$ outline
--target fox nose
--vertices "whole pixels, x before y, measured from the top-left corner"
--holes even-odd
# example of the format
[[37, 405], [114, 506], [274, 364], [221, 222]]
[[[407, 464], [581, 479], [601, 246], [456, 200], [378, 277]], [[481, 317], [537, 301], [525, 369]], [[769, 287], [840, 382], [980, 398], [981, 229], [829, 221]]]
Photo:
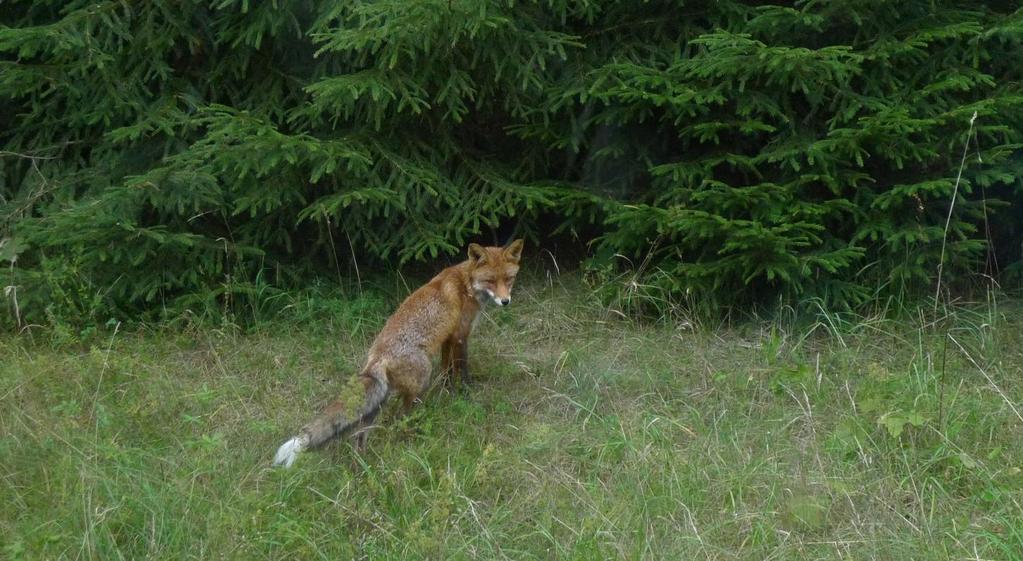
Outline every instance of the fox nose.
[[509, 304], [510, 302], [510, 298], [502, 298], [498, 301], [501, 306], [505, 306]]

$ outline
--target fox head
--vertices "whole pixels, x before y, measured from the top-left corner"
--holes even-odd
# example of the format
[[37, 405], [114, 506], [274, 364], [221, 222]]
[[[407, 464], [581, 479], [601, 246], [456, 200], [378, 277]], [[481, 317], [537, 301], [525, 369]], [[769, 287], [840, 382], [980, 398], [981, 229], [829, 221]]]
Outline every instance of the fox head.
[[523, 240], [519, 238], [506, 247], [484, 247], [474, 243], [469, 245], [468, 252], [470, 267], [470, 277], [471, 285], [478, 299], [482, 301], [489, 300], [500, 306], [504, 306], [510, 303], [511, 290], [517, 273], [519, 269], [519, 262], [523, 245]]

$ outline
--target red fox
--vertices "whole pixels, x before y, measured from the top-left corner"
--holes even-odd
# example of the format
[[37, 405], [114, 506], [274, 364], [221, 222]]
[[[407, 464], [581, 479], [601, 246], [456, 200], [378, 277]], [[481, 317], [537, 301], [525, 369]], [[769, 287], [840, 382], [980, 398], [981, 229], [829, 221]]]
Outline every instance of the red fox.
[[391, 390], [402, 395], [406, 414], [429, 384], [433, 358], [441, 354], [441, 371], [465, 385], [470, 381], [467, 362], [467, 341], [482, 303], [489, 300], [500, 306], [508, 306], [523, 246], [520, 238], [506, 247], [483, 247], [477, 244], [470, 244], [466, 261], [443, 270], [425, 285], [416, 290], [403, 301], [374, 340], [361, 373], [347, 384], [340, 397], [278, 449], [272, 464], [289, 468], [302, 451], [320, 446], [333, 438], [361, 428], [356, 438], [356, 449], [363, 449], [368, 436], [367, 427], [372, 424]]

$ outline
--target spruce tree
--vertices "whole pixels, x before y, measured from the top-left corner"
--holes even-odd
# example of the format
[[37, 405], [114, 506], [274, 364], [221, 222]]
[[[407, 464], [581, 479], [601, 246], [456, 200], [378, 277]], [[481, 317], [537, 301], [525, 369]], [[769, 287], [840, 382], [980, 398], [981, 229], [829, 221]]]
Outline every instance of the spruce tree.
[[[155, 2], [9, 1], [0, 15], [0, 254], [3, 286], [15, 287], [20, 315], [42, 317], [46, 311], [78, 322], [253, 297], [257, 283], [296, 287], [352, 258], [400, 263], [458, 254], [465, 243], [511, 223], [539, 243], [552, 233], [597, 233], [591, 266], [603, 272], [642, 262], [642, 286], [724, 302], [817, 296], [851, 305], [878, 291], [901, 292], [932, 288], [943, 245], [946, 281], [1019, 260], [1021, 91], [1018, 61], [1023, 15], [1017, 4], [908, 0], [900, 2], [550, 2], [432, 1], [324, 2]], [[977, 113], [948, 231], [945, 222], [973, 113]]]

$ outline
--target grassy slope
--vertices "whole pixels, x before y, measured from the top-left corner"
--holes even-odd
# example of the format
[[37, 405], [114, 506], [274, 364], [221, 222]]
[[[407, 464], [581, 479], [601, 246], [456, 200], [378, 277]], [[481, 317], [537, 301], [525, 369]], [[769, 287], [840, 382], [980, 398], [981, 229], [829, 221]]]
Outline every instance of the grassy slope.
[[320, 321], [281, 321], [252, 334], [212, 329], [108, 334], [90, 346], [0, 338], [0, 535], [5, 559], [417, 559], [966, 559], [1023, 559], [1022, 422], [1009, 404], [1023, 408], [1023, 337], [1016, 303], [955, 313], [945, 364], [944, 404], [939, 407], [943, 332], [873, 319], [801, 330], [779, 323], [726, 330], [639, 326], [615, 318], [587, 302], [581, 287], [519, 287], [514, 305], [481, 321], [470, 351], [477, 384], [466, 397], [435, 388], [413, 417], [416, 433], [387, 413], [360, 460], [345, 443], [305, 455], [290, 472], [267, 469], [273, 450], [340, 386], [342, 374], [353, 371], [388, 307], [373, 300], [319, 303]]

